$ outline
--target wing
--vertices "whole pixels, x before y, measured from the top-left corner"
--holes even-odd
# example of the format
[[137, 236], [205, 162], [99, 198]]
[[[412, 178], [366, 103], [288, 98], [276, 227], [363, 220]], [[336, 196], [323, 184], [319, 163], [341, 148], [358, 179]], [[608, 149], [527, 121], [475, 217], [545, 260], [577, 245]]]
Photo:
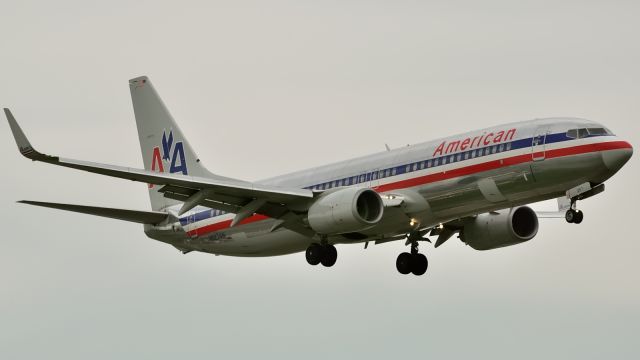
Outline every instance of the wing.
[[18, 202], [21, 203], [50, 208], [81, 213], [115, 219], [144, 224], [156, 224], [160, 223], [169, 217], [170, 215], [164, 212], [131, 210], [89, 206], [68, 204], [53, 203], [23, 200]]
[[172, 174], [157, 173], [152, 171], [62, 158], [41, 153], [33, 147], [8, 108], [4, 110], [20, 153], [24, 156], [34, 161], [38, 161], [108, 176], [161, 186], [159, 190], [166, 197], [184, 202], [184, 206], [180, 209], [179, 216], [198, 205], [235, 213], [234, 225], [245, 218], [256, 213], [283, 220], [281, 226], [290, 228], [295, 231], [303, 231], [299, 223], [293, 224], [300, 219], [292, 209], [297, 205], [304, 204], [314, 197], [314, 193], [308, 189], [277, 187], [230, 179], [213, 179]]

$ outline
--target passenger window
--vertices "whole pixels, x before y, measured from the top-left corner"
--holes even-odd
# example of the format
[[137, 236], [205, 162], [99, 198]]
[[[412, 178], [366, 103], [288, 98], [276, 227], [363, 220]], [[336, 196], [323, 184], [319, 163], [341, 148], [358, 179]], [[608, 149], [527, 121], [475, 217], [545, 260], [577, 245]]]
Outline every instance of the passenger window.
[[511, 148], [511, 143], [507, 143], [506, 146], [506, 151], [509, 151]]
[[405, 171], [406, 173], [407, 171], [407, 173], [411, 171], [411, 165], [407, 165]]
[[391, 170], [391, 174], [392, 176], [396, 175], [396, 168], [392, 168]]
[[504, 144], [500, 144], [498, 150], [500, 152], [502, 152], [504, 149]]

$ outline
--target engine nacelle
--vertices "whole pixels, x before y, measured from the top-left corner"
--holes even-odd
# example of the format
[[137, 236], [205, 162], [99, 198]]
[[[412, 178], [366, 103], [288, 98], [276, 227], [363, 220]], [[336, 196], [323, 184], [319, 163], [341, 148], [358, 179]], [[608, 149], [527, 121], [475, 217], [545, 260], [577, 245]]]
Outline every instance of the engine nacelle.
[[330, 235], [362, 231], [367, 229], [375, 225], [381, 220], [384, 210], [383, 203], [378, 193], [373, 190], [366, 188], [345, 188], [320, 196], [311, 206], [308, 211], [308, 222], [312, 229], [318, 233], [326, 235]]
[[478, 215], [475, 219], [469, 221], [464, 227], [460, 234], [461, 240], [476, 250], [486, 250], [509, 246], [524, 242], [530, 240], [537, 234], [539, 225], [536, 213], [530, 208], [526, 206], [522, 206], [502, 211], [498, 213], [493, 212]]

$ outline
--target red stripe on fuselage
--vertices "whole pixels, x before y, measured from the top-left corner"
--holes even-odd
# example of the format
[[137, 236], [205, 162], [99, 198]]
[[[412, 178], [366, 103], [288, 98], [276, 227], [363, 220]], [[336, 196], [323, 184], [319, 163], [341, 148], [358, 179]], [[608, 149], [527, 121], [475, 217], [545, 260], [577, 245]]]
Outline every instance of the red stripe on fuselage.
[[[533, 154], [529, 153], [501, 159], [494, 160], [482, 163], [449, 170], [427, 175], [399, 181], [374, 187], [377, 192], [385, 192], [393, 190], [408, 188], [473, 174], [524, 163], [532, 161]], [[541, 152], [534, 153], [536, 157], [541, 157], [544, 155], [546, 159], [603, 151], [621, 149], [628, 149], [632, 148], [628, 142], [624, 141], [596, 143], [556, 149], [548, 150]], [[190, 236], [199, 236], [229, 228], [232, 220], [228, 220], [208, 225], [186, 232]], [[240, 222], [238, 225], [242, 225], [264, 220], [269, 219], [267, 216], [256, 214]]]
[[533, 156], [540, 157], [544, 155], [546, 159], [561, 157], [600, 151], [612, 150], [617, 149], [631, 148], [630, 144], [624, 141], [615, 141], [617, 142], [597, 143], [589, 144], [550, 150], [544, 152], [530, 153], [486, 162], [427, 175], [378, 186], [373, 188], [378, 192], [384, 192], [412, 187], [478, 173], [493, 170], [504, 167], [525, 163], [532, 161]]
[[[230, 227], [232, 220], [226, 220], [224, 221], [204, 226], [187, 232], [188, 235], [193, 236], [197, 236], [225, 229]], [[249, 224], [250, 223], [265, 220], [270, 218], [261, 214], [256, 214], [239, 222], [236, 226], [241, 225]]]

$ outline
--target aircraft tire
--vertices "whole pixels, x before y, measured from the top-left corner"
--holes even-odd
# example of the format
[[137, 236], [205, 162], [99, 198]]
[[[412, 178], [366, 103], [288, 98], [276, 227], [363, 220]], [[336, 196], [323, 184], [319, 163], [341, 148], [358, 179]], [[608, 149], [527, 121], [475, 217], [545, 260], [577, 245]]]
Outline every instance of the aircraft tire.
[[323, 245], [322, 253], [321, 262], [323, 266], [327, 267], [331, 267], [336, 263], [337, 259], [337, 251], [335, 247], [335, 246], [329, 244], [324, 246]]
[[306, 253], [306, 259], [308, 263], [309, 264], [314, 266], [319, 264], [320, 263], [323, 256], [323, 249], [321, 245], [317, 244], [312, 244], [307, 248]]
[[573, 223], [578, 224], [580, 224], [583, 220], [583, 218], [584, 216], [582, 211], [578, 210], [575, 215], [573, 222]]
[[411, 271], [414, 275], [419, 276], [423, 275], [427, 271], [428, 265], [428, 260], [427, 258], [424, 254], [418, 253], [412, 255], [411, 267]]
[[397, 257], [396, 265], [397, 271], [404, 275], [408, 274], [411, 272], [412, 264], [412, 256], [410, 253], [404, 252]]
[[572, 209], [570, 209], [566, 211], [565, 216], [565, 220], [569, 223], [574, 223], [576, 218], [576, 211]]

